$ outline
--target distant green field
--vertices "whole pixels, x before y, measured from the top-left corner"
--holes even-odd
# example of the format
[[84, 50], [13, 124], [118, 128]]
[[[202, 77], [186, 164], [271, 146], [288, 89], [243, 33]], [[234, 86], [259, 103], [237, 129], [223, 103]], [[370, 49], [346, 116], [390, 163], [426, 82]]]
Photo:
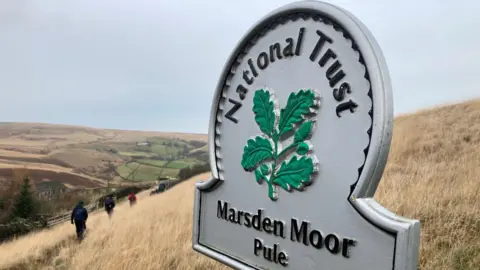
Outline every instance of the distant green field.
[[179, 170], [177, 169], [167, 168], [163, 168], [163, 170], [161, 176], [166, 177], [177, 178], [178, 176]]
[[[171, 158], [176, 159], [188, 155], [188, 152], [194, 150], [204, 150], [208, 146], [199, 147], [203, 143], [195, 142], [189, 143], [179, 140], [175, 140], [159, 137], [153, 137], [148, 139], [149, 145], [139, 145], [135, 142], [121, 143], [111, 143], [103, 145], [100, 143], [91, 144], [98, 150], [103, 151], [110, 148], [118, 149], [118, 155], [125, 157], [141, 157], [137, 162], [132, 162], [117, 167], [116, 170], [123, 178], [136, 181], [151, 181], [156, 180], [160, 177], [178, 177], [180, 169], [192, 167], [196, 164], [204, 163], [193, 157], [175, 160], [168, 163], [165, 159]], [[153, 159], [153, 157], [162, 157], [162, 159]], [[135, 171], [134, 175], [131, 175], [133, 169]]]
[[154, 154], [145, 152], [119, 152], [120, 155], [125, 156], [142, 156], [147, 157], [154, 156]]
[[154, 166], [160, 167], [164, 166], [164, 165], [166, 162], [167, 161], [159, 160], [145, 159], [141, 159], [137, 161], [140, 163]]
[[168, 139], [160, 137], [152, 137], [147, 140], [153, 144], [162, 144], [175, 147], [178, 148], [183, 148], [185, 144], [188, 148], [192, 148], [194, 147], [184, 141]]
[[[201, 141], [185, 141], [176, 139], [161, 137], [152, 137], [146, 138], [142, 136], [137, 139], [133, 138], [129, 141], [98, 141], [80, 144], [76, 144], [75, 148], [91, 149], [97, 152], [107, 153], [111, 158], [119, 162], [131, 161], [127, 165], [123, 165], [116, 167], [116, 171], [122, 178], [137, 181], [151, 181], [156, 180], [160, 177], [170, 177], [177, 178], [180, 170], [185, 168], [192, 167], [197, 164], [203, 164], [208, 160], [208, 156], [204, 151], [208, 150], [208, 145]], [[100, 175], [101, 167], [105, 164], [101, 163], [96, 170]], [[131, 175], [132, 170], [136, 170], [134, 176]], [[146, 141], [146, 145], [138, 145]], [[191, 152], [196, 154], [190, 156]]]
[[131, 168], [126, 165], [122, 164], [124, 165], [119, 165], [121, 166], [116, 167], [116, 171], [122, 176], [120, 177], [125, 177], [125, 178], [130, 174], [131, 170]]
[[193, 164], [186, 162], [185, 162], [178, 160], [179, 161], [174, 161], [168, 164], [167, 167], [170, 168], [181, 169], [189, 167]]
[[168, 168], [171, 168], [180, 169], [194, 166], [196, 164], [203, 163], [195, 159], [187, 158], [186, 159], [178, 160], [172, 162], [167, 165]]
[[157, 175], [157, 176], [161, 174], [163, 170], [163, 168], [161, 168], [145, 165], [141, 165], [139, 169], [140, 172], [148, 174], [152, 174]]
[[151, 152], [151, 150], [149, 146], [147, 145], [137, 145], [131, 148], [133, 149], [130, 149], [134, 152]]
[[[117, 167], [117, 171], [122, 177], [130, 180], [139, 181], [153, 181], [157, 180], [159, 176], [166, 177], [177, 177], [180, 169], [170, 168], [161, 168], [145, 165], [139, 165], [139, 163], [133, 162], [126, 165], [122, 165]], [[139, 166], [135, 173], [131, 175], [132, 171], [138, 167]]]
[[[206, 150], [206, 145], [202, 147], [198, 148], [198, 142], [193, 143], [191, 144], [185, 141], [160, 137], [151, 137], [146, 140], [151, 144], [147, 145], [137, 145], [138, 142], [113, 142], [99, 143], [99, 142], [84, 144], [83, 147], [100, 151], [115, 153], [125, 157], [136, 156], [153, 157], [151, 156], [172, 157], [186, 156], [190, 152], [194, 152], [197, 150]], [[110, 149], [114, 149], [111, 152]]]
[[161, 156], [176, 155], [183, 149], [172, 147], [160, 144], [155, 144], [151, 146], [151, 151], [156, 154]]

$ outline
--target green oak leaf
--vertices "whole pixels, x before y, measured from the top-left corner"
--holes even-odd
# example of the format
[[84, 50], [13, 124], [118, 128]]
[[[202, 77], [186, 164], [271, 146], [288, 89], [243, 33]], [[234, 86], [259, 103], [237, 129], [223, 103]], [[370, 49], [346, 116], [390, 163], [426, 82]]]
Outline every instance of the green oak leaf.
[[270, 92], [262, 89], [258, 89], [255, 93], [253, 100], [253, 111], [255, 115], [255, 120], [260, 128], [260, 130], [270, 137], [272, 137], [275, 125], [275, 120], [274, 105], [273, 101], [270, 101]]
[[273, 178], [273, 183], [280, 186], [284, 189], [288, 191], [293, 187], [298, 190], [311, 181], [310, 178], [311, 175], [314, 171], [314, 167], [312, 158], [304, 156], [297, 160], [297, 156], [293, 156], [288, 162], [286, 161], [282, 162], [281, 166], [277, 172], [274, 179]]
[[297, 147], [296, 152], [297, 150], [297, 153], [301, 155], [305, 155], [310, 149], [309, 145], [306, 143], [305, 142], [301, 142]]
[[309, 89], [305, 90], [302, 89], [296, 93], [292, 92], [289, 96], [286, 107], [281, 110], [280, 114], [279, 127], [278, 127], [280, 137], [293, 129], [293, 125], [298, 123], [302, 121], [304, 116], [310, 112], [310, 107], [314, 106], [315, 99], [315, 95], [313, 91]]
[[303, 123], [295, 133], [294, 138], [294, 143], [297, 143], [302, 142], [307, 139], [311, 131], [313, 123], [312, 121], [307, 121]]
[[257, 183], [261, 183], [263, 181], [261, 180], [266, 180], [267, 182], [267, 180], [264, 174], [257, 168], [255, 171], [255, 174]]
[[270, 167], [268, 165], [264, 164], [263, 164], [260, 169], [261, 169], [262, 174], [264, 175], [268, 175], [270, 172]]
[[244, 147], [244, 151], [242, 157], [241, 163], [242, 167], [246, 170], [251, 170], [258, 166], [261, 162], [269, 159], [273, 158], [273, 150], [270, 141], [266, 138], [258, 136], [253, 139], [249, 139], [246, 146]]

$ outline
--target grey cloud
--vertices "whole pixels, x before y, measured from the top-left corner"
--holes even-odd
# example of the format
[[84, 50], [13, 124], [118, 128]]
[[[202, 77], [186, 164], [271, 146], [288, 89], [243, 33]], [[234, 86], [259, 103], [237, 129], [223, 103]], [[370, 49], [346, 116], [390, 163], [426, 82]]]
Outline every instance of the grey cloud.
[[[145, 1], [65, 1], [45, 1], [12, 0], [0, 2], [0, 99], [9, 101], [0, 108], [0, 121], [40, 121], [122, 128], [206, 132], [213, 92], [224, 63], [241, 36], [259, 19], [270, 11], [292, 1]], [[480, 1], [451, 2], [447, 1], [330, 1], [348, 10], [364, 22], [377, 39], [387, 60], [393, 83], [396, 114], [439, 103], [479, 96], [476, 65], [480, 60], [479, 48], [480, 40], [473, 33], [480, 25], [479, 15]]]

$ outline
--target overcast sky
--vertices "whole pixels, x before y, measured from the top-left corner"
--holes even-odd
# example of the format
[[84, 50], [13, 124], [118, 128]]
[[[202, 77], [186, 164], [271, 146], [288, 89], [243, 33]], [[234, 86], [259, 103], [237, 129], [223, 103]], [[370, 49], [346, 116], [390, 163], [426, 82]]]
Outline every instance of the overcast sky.
[[[108, 128], [190, 132], [206, 133], [213, 93], [223, 65], [233, 48], [249, 27], [268, 12], [291, 1], [283, 0], [208, 0], [200, 1], [172, 0], [168, 1], [126, 0], [105, 1], [91, 0], [29, 0], [0, 0], [0, 121], [22, 121], [73, 124]], [[480, 96], [480, 39], [478, 35], [480, 27], [480, 1], [429, 1], [345, 0], [332, 2], [352, 12], [370, 29], [383, 50], [392, 78], [395, 114], [414, 111], [421, 108]]]

